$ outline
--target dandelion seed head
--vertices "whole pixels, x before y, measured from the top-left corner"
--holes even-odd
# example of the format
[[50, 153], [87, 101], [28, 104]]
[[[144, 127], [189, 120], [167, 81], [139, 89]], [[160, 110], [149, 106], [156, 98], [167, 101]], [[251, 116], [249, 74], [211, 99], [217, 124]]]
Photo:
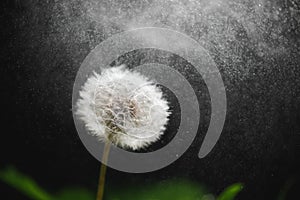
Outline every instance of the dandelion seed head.
[[168, 117], [170, 113], [168, 103], [159, 87], [147, 78], [137, 72], [126, 69], [125, 65], [106, 69], [99, 74], [95, 72], [87, 79], [80, 92], [80, 97], [77, 102], [77, 106], [76, 115], [84, 122], [89, 134], [96, 136], [101, 141], [105, 142], [108, 140], [120, 147], [135, 150], [146, 147], [160, 138], [164, 131], [168, 121]]

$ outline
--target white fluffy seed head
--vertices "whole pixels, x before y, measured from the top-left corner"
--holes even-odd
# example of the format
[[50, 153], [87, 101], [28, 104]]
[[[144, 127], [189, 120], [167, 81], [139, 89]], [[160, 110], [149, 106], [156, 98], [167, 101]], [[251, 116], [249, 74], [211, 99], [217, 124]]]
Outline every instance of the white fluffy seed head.
[[100, 75], [94, 72], [92, 76], [87, 79], [80, 92], [80, 97], [76, 103], [77, 108], [76, 113], [84, 123], [89, 133], [95, 136], [100, 140], [105, 142], [108, 140], [117, 145], [123, 148], [128, 148], [134, 150], [146, 147], [150, 144], [158, 140], [163, 133], [170, 113], [168, 103], [163, 97], [162, 91], [151, 81], [137, 72], [127, 70], [123, 64], [122, 66], [105, 69]]

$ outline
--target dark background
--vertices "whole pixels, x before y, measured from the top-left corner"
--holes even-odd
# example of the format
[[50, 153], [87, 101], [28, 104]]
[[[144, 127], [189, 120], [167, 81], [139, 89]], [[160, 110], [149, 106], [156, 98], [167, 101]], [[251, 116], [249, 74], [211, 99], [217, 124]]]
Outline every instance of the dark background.
[[[131, 53], [120, 58], [117, 63], [127, 63], [130, 67], [146, 62], [155, 61], [175, 66], [189, 81], [198, 93], [202, 116], [197, 139], [189, 149], [179, 160], [167, 167], [158, 171], [144, 174], [129, 174], [108, 169], [107, 186], [153, 183], [164, 180], [178, 178], [186, 178], [205, 184], [213, 193], [219, 193], [227, 186], [236, 182], [242, 182], [246, 186], [237, 199], [276, 199], [286, 182], [291, 180], [295, 182], [288, 194], [288, 199], [292, 199], [300, 185], [300, 105], [299, 6], [296, 1], [258, 1], [252, 4], [245, 1], [229, 1], [228, 6], [234, 10], [245, 9], [229, 14], [225, 8], [207, 7], [215, 11], [200, 10], [192, 11], [189, 6], [184, 7], [188, 14], [178, 14], [178, 18], [173, 19], [174, 12], [168, 11], [168, 17], [152, 15], [146, 11], [153, 1], [103, 1], [95, 12], [99, 12], [104, 21], [97, 21], [95, 17], [87, 14], [94, 1], [90, 0], [91, 5], [80, 1], [65, 3], [53, 1], [12, 1], [6, 0], [1, 2], [0, 15], [0, 37], [2, 129], [2, 138], [0, 142], [0, 168], [10, 165], [31, 176], [39, 183], [50, 191], [56, 191], [66, 186], [82, 186], [96, 191], [100, 163], [89, 154], [81, 142], [76, 132], [72, 117], [71, 104], [72, 87], [78, 68], [91, 49], [112, 34], [126, 30], [126, 24], [131, 27], [134, 16], [138, 16], [145, 25], [163, 25], [184, 32], [197, 40], [207, 49], [219, 68], [226, 87], [228, 106], [226, 122], [220, 139], [211, 153], [203, 159], [198, 159], [197, 154], [208, 124], [210, 111], [209, 98], [205, 84], [189, 64], [172, 54], [153, 50], [143, 50]], [[27, 199], [13, 189], [0, 182], [0, 195], [6, 199]], [[176, 101], [171, 99], [176, 110], [166, 133], [166, 138], [171, 138], [179, 117]], [[119, 22], [107, 14], [116, 15], [116, 8], [120, 8], [122, 13], [127, 13], [125, 22]], [[192, 25], [187, 24], [190, 12], [200, 13], [204, 13], [200, 20], [191, 21]], [[237, 19], [236, 14], [243, 12], [254, 18]], [[259, 2], [263, 3], [264, 11], [257, 10]], [[229, 30], [228, 34], [223, 33], [225, 24]], [[169, 5], [162, 2], [162, 9]], [[226, 25], [222, 20], [226, 16]], [[243, 6], [235, 9], [236, 5]], [[181, 7], [176, 4], [174, 8]]]

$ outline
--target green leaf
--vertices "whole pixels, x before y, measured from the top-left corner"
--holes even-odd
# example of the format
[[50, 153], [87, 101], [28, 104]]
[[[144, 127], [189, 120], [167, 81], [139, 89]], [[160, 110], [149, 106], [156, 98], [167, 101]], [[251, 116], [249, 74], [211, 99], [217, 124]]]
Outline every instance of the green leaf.
[[236, 183], [228, 187], [218, 196], [217, 200], [233, 200], [236, 196], [243, 188], [243, 184], [239, 183]]
[[285, 200], [289, 190], [290, 190], [295, 183], [295, 181], [296, 183], [295, 178], [292, 178], [287, 181], [286, 182], [284, 186], [280, 191], [279, 195], [277, 199], [280, 200]]
[[36, 184], [36, 182], [29, 177], [26, 176], [18, 172], [15, 168], [12, 167], [8, 167], [8, 168], [4, 170], [0, 170], [0, 180], [1, 180], [12, 187], [13, 187], [31, 199], [36, 200], [53, 200], [52, 196]]
[[[164, 181], [157, 184], [132, 186], [119, 189], [115, 187], [111, 188], [107, 187], [105, 198], [107, 200], [130, 200], [134, 199], [145, 200], [199, 200], [205, 197], [210, 197], [209, 200], [214, 196], [207, 193], [203, 186], [196, 183], [184, 180], [174, 180], [172, 181]], [[51, 195], [44, 190], [33, 180], [29, 177], [22, 174], [12, 167], [10, 167], [4, 170], [0, 170], [0, 180], [1, 180], [21, 192], [25, 195], [33, 200], [74, 200], [72, 199], [81, 200], [95, 200], [95, 194], [88, 190], [81, 188], [74, 188], [64, 189], [57, 195]], [[242, 190], [243, 184], [237, 183], [230, 186], [223, 191], [217, 199], [218, 200], [233, 200], [238, 193]]]
[[55, 200], [94, 200], [95, 198], [94, 194], [92, 193], [88, 190], [81, 188], [68, 188], [63, 190], [57, 195], [56, 196]]
[[191, 182], [187, 181], [180, 180], [174, 181], [165, 181], [158, 184], [153, 185], [128, 187], [121, 189], [114, 189], [112, 190], [108, 189], [107, 194], [105, 199], [110, 200], [131, 200], [135, 199], [142, 200], [171, 200], [169, 199], [176, 200], [200, 200], [206, 192], [203, 187], [196, 183]]

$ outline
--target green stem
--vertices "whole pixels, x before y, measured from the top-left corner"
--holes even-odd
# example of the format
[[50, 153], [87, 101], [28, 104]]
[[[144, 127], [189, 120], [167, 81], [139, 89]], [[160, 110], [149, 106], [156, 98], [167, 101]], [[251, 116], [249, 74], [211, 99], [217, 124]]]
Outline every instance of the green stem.
[[107, 166], [106, 166], [109, 154], [110, 146], [111, 145], [109, 141], [108, 140], [105, 144], [105, 145], [102, 158], [102, 162], [100, 170], [100, 174], [99, 178], [98, 189], [97, 196], [96, 200], [103, 200], [104, 189], [105, 181]]

